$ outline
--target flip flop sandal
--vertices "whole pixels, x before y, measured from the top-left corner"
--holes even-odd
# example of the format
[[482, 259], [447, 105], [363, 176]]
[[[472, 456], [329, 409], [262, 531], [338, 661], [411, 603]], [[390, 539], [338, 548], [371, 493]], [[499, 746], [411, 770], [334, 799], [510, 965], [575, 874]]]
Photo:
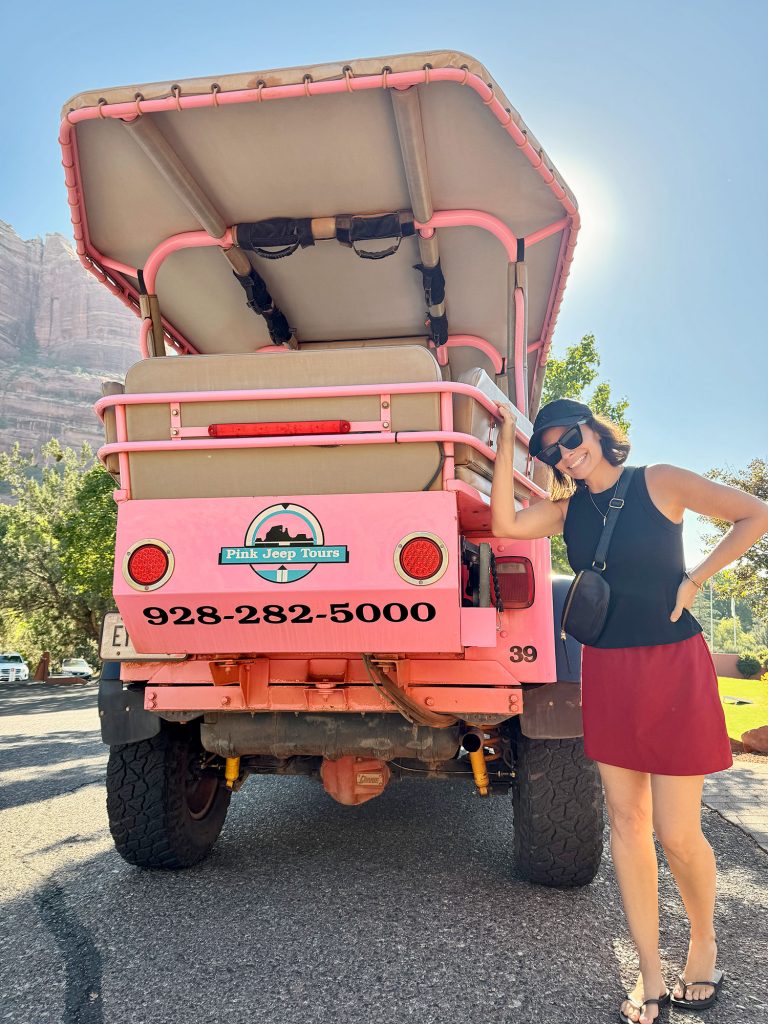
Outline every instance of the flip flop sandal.
[[[644, 1006], [651, 1005], [657, 1005], [659, 1010], [670, 1002], [671, 993], [668, 989], [663, 995], [658, 998], [650, 998], [644, 999], [642, 1003], [638, 1003], [627, 994], [626, 998], [635, 1008], [639, 1010], [641, 1015]], [[622, 1024], [638, 1024], [626, 1015], [623, 1012], [619, 1011], [619, 1016]], [[656, 1019], [661, 1015], [659, 1014]]]
[[671, 997], [672, 1004], [678, 1007], [699, 1010], [707, 1008], [714, 1004], [724, 980], [724, 973], [717, 968], [711, 980], [687, 982], [682, 974], [676, 975], [684, 994], [688, 987], [701, 986], [710, 986], [715, 989], [711, 995], [703, 999], [696, 1000], [683, 998]]

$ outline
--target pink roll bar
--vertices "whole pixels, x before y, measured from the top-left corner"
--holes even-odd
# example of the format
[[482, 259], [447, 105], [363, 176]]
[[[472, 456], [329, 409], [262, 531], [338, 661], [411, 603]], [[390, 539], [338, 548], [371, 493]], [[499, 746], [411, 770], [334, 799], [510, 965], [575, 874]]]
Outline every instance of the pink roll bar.
[[533, 245], [567, 228], [569, 224], [569, 218], [566, 217], [524, 237], [524, 243], [526, 247]]
[[[434, 82], [452, 82], [472, 89], [482, 100], [565, 209], [561, 255], [550, 295], [540, 341], [538, 365], [545, 365], [580, 225], [578, 210], [556, 178], [553, 170], [544, 163], [543, 152], [535, 149], [510, 112], [499, 101], [490, 87], [467, 68], [430, 68], [426, 65], [422, 71], [392, 72], [384, 68], [380, 74], [355, 77], [350, 74], [337, 80], [265, 87], [262, 82], [254, 89], [223, 92], [212, 89], [209, 93], [184, 96], [178, 91], [171, 96], [155, 100], [135, 100], [127, 103], [105, 104], [68, 112], [61, 124], [59, 137], [78, 256], [87, 270], [92, 273], [129, 307], [138, 313], [135, 290], [114, 261], [112, 266], [120, 287], [109, 279], [104, 271], [105, 259], [88, 238], [86, 214], [81, 202], [75, 128], [82, 121], [108, 117], [131, 120], [144, 113], [212, 107], [248, 102], [258, 102], [384, 88], [406, 89], [416, 85], [428, 85]], [[196, 351], [171, 325], [165, 325], [175, 347], [187, 351]], [[527, 237], [531, 245], [559, 229], [561, 221]], [[509, 254], [509, 237], [505, 244]]]
[[[472, 385], [449, 381], [261, 389], [229, 391], [171, 392], [111, 395], [98, 399], [94, 409], [103, 420], [106, 408], [115, 408], [117, 441], [99, 448], [99, 457], [103, 461], [111, 454], [118, 454], [125, 496], [130, 497], [130, 480], [126, 454], [130, 452], [321, 446], [325, 445], [434, 442], [443, 443], [445, 450], [444, 479], [453, 477], [453, 448], [455, 443], [463, 443], [477, 450], [491, 461], [495, 461], [495, 453], [489, 446], [470, 435], [454, 431], [451, 394], [462, 394], [480, 403], [497, 422], [500, 417], [495, 403]], [[183, 403], [286, 400], [305, 398], [334, 398], [404, 394], [418, 394], [435, 393], [440, 395], [441, 421], [448, 428], [434, 431], [394, 432], [318, 435], [225, 439], [179, 436], [168, 440], [131, 442], [127, 440], [126, 411], [127, 406], [166, 404], [177, 408]], [[546, 498], [546, 492], [515, 468], [514, 475], [516, 480], [537, 496]], [[516, 426], [516, 437], [527, 443], [527, 435]]]
[[425, 237], [430, 237], [434, 230], [439, 228], [473, 226], [481, 228], [493, 234], [505, 248], [509, 262], [515, 262], [517, 258], [517, 238], [511, 230], [500, 220], [494, 216], [483, 211], [463, 209], [435, 212], [430, 220], [425, 223], [414, 221], [416, 229]]
[[[154, 441], [119, 441], [106, 444], [98, 450], [98, 458], [104, 462], [109, 455], [116, 454], [123, 460], [129, 453], [227, 449], [277, 448], [424, 443], [465, 444], [479, 452], [491, 461], [495, 461], [496, 456], [493, 450], [471, 435], [455, 431], [432, 431], [390, 432], [359, 434], [293, 435], [289, 436], [217, 439], [195, 438], [184, 438]], [[548, 493], [518, 470], [513, 468], [514, 478], [531, 493], [543, 498], [548, 498]], [[124, 484], [126, 479], [121, 476]]]
[[149, 294], [154, 294], [156, 290], [156, 277], [160, 267], [165, 259], [174, 252], [187, 248], [217, 246], [230, 248], [233, 244], [232, 231], [229, 227], [222, 238], [215, 238], [204, 231], [192, 231], [180, 233], [169, 237], [162, 242], [152, 251], [145, 264], [143, 272], [146, 289]]
[[445, 348], [452, 348], [469, 347], [477, 349], [483, 353], [490, 361], [496, 374], [501, 374], [504, 370], [505, 361], [494, 346], [487, 340], [477, 336], [471, 335], [449, 335]]
[[[373, 444], [426, 443], [450, 442], [467, 444], [491, 460], [495, 460], [495, 451], [471, 435], [455, 431], [434, 430], [430, 431], [384, 431], [380, 433], [288, 435], [281, 436], [237, 438], [182, 437], [165, 440], [111, 442], [101, 447], [98, 453], [101, 461], [111, 454], [166, 451], [231, 449], [340, 446]], [[525, 483], [533, 488], [538, 486], [524, 476]]]
[[140, 336], [140, 352], [143, 359], [148, 358], [149, 356], [148, 341], [148, 336], [152, 326], [151, 319], [147, 317], [141, 321]]
[[[475, 348], [483, 353], [490, 361], [496, 374], [503, 374], [505, 361], [494, 346], [485, 339], [471, 335], [450, 335], [444, 346], [437, 348], [430, 340], [429, 347], [436, 350], [438, 361], [442, 364], [440, 354], [444, 349], [467, 347]], [[269, 344], [254, 350], [254, 354], [261, 353], [269, 354], [288, 351], [283, 345]], [[354, 345], [354, 341], [340, 343]], [[311, 346], [312, 342], [303, 342], [304, 345]], [[536, 346], [529, 346], [529, 353]]]
[[[472, 385], [451, 381], [427, 381], [423, 382], [305, 387], [274, 388], [264, 389], [198, 391], [192, 392], [163, 392], [140, 394], [121, 394], [104, 396], [95, 403], [94, 408], [102, 420], [105, 408], [121, 406], [236, 401], [254, 401], [285, 400], [307, 398], [336, 398], [401, 394], [446, 393], [462, 394], [472, 398], [484, 407], [496, 420], [500, 420], [496, 404]], [[516, 427], [518, 437], [527, 442], [528, 436]]]
[[[517, 238], [501, 220], [482, 211], [472, 210], [439, 211], [425, 224], [414, 222], [417, 229], [427, 238], [435, 228], [474, 226], [491, 232], [504, 246], [509, 262], [515, 262], [517, 258]], [[219, 246], [223, 248], [234, 245], [232, 228], [228, 228], [222, 238], [215, 238], [204, 231], [194, 231], [179, 233], [166, 239], [155, 248], [147, 259], [143, 272], [146, 289], [151, 294], [155, 294], [157, 274], [164, 260], [173, 253], [186, 248]], [[449, 338], [447, 347], [471, 346], [483, 351], [490, 359], [497, 374], [503, 372], [504, 361], [495, 348], [485, 340], [469, 334]], [[517, 396], [525, 396], [522, 367], [523, 359], [523, 334], [515, 328], [515, 369]], [[515, 309], [516, 323], [523, 321], [520, 304], [523, 300], [522, 292], [515, 291]], [[562, 229], [564, 222], [559, 222], [538, 233], [544, 238]], [[147, 358], [146, 331], [142, 330], [140, 341], [142, 358]], [[135, 268], [123, 268], [137, 274]], [[256, 351], [270, 350], [270, 345]]]

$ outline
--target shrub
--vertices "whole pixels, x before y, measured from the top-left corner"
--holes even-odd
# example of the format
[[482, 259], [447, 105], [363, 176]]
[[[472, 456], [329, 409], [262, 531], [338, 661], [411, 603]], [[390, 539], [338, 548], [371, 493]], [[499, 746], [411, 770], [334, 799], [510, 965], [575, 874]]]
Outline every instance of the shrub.
[[768, 647], [743, 646], [738, 652], [740, 654], [747, 654], [751, 657], [756, 657], [760, 663], [760, 667], [757, 672], [764, 672], [768, 671]]
[[759, 659], [754, 653], [745, 653], [738, 658], [737, 663], [738, 670], [744, 678], [749, 678], [755, 675], [762, 667]]

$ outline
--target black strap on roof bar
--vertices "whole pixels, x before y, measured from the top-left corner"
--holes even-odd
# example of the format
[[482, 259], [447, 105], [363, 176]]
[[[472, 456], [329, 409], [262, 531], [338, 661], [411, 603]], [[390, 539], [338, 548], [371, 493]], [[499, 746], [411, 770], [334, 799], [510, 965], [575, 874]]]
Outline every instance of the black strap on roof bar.
[[425, 324], [430, 333], [430, 339], [437, 348], [446, 343], [448, 336], [448, 323], [446, 315], [434, 316], [429, 313], [429, 309], [445, 302], [445, 279], [439, 261], [435, 266], [429, 267], [420, 264], [414, 265], [414, 269], [421, 272], [426, 305], [428, 309]]
[[439, 260], [436, 265], [431, 267], [427, 267], [421, 264], [414, 265], [414, 269], [421, 271], [426, 304], [430, 307], [438, 305], [445, 301], [445, 280]]
[[[398, 249], [403, 238], [416, 234], [412, 211], [404, 210], [386, 214], [366, 215], [341, 215], [334, 218], [319, 218], [319, 222], [332, 221], [336, 239], [342, 244], [352, 248], [361, 258], [378, 260], [394, 254]], [[239, 247], [266, 259], [279, 259], [292, 254], [300, 247], [307, 247], [315, 244], [312, 218], [299, 219], [278, 217], [260, 221], [240, 224], [234, 226], [234, 238]], [[395, 244], [385, 249], [377, 251], [363, 250], [357, 243], [364, 241], [392, 238], [397, 240]], [[329, 237], [321, 233], [318, 237]]]
[[[298, 249], [314, 245], [311, 218], [298, 219], [279, 217], [260, 221], [235, 225], [235, 241], [240, 248], [248, 250], [265, 259], [279, 259], [292, 254]], [[276, 251], [269, 251], [267, 247], [282, 247]]]
[[[412, 236], [416, 233], [412, 211], [402, 210], [391, 213], [372, 215], [340, 215], [334, 218], [335, 237], [340, 243], [351, 248], [360, 258], [378, 260], [390, 256], [397, 252], [403, 238]], [[236, 245], [265, 259], [279, 259], [292, 254], [300, 247], [304, 248], [315, 244], [311, 218], [273, 218], [266, 220], [235, 225], [234, 232]], [[290, 339], [290, 331], [284, 316], [274, 305], [263, 280], [254, 268], [248, 276], [235, 275], [248, 295], [248, 306], [265, 318], [273, 343], [279, 344]], [[427, 311], [425, 323], [433, 343], [438, 347], [446, 343], [448, 336], [448, 323], [446, 315], [432, 316], [428, 310], [442, 304], [445, 299], [445, 279], [439, 262], [431, 268], [419, 263], [413, 267], [421, 273]], [[359, 249], [358, 242], [388, 238], [396, 239], [395, 244], [379, 251]]]
[[[366, 259], [383, 259], [397, 252], [403, 238], [414, 235], [415, 229], [412, 211], [403, 210], [388, 214], [366, 216], [356, 215], [340, 215], [335, 218], [337, 240], [342, 244], [352, 248], [359, 257]], [[385, 238], [397, 238], [396, 243], [386, 249], [378, 251], [363, 250], [354, 243]]]
[[447, 316], [443, 314], [439, 316], [432, 316], [428, 314], [425, 320], [425, 324], [430, 334], [430, 339], [436, 347], [439, 347], [447, 342], [449, 333]]
[[263, 317], [267, 326], [271, 340], [276, 346], [291, 341], [291, 332], [285, 316], [279, 308], [275, 306], [266, 284], [256, 270], [252, 268], [248, 275], [240, 275], [233, 271], [234, 275], [240, 283], [246, 294], [248, 307]]

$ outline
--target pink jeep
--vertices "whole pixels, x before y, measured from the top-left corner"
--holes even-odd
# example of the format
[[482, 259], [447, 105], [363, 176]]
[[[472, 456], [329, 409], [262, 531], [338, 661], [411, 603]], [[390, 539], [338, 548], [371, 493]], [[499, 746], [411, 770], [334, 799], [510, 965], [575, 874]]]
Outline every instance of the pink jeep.
[[501, 400], [518, 407], [515, 488], [518, 508], [545, 495], [546, 476], [526, 453], [579, 221], [575, 200], [484, 67], [462, 53], [436, 53], [106, 90], [76, 96], [64, 107], [61, 141], [78, 251], [84, 266], [139, 316], [141, 360], [96, 403], [108, 437], [99, 455], [115, 480], [118, 517], [114, 586], [117, 610], [104, 624], [99, 705], [104, 739], [111, 747], [107, 781], [109, 822], [119, 854], [135, 865], [171, 868], [188, 866], [206, 856], [221, 830], [231, 796], [251, 774], [317, 775], [328, 794], [346, 804], [362, 804], [395, 780], [467, 778], [480, 796], [513, 792], [515, 860], [524, 877], [548, 885], [582, 885], [594, 878], [602, 849], [602, 805], [598, 776], [582, 751], [578, 677], [563, 663], [556, 625], [567, 579], [552, 578], [549, 542], [495, 539], [490, 532], [489, 497]]

